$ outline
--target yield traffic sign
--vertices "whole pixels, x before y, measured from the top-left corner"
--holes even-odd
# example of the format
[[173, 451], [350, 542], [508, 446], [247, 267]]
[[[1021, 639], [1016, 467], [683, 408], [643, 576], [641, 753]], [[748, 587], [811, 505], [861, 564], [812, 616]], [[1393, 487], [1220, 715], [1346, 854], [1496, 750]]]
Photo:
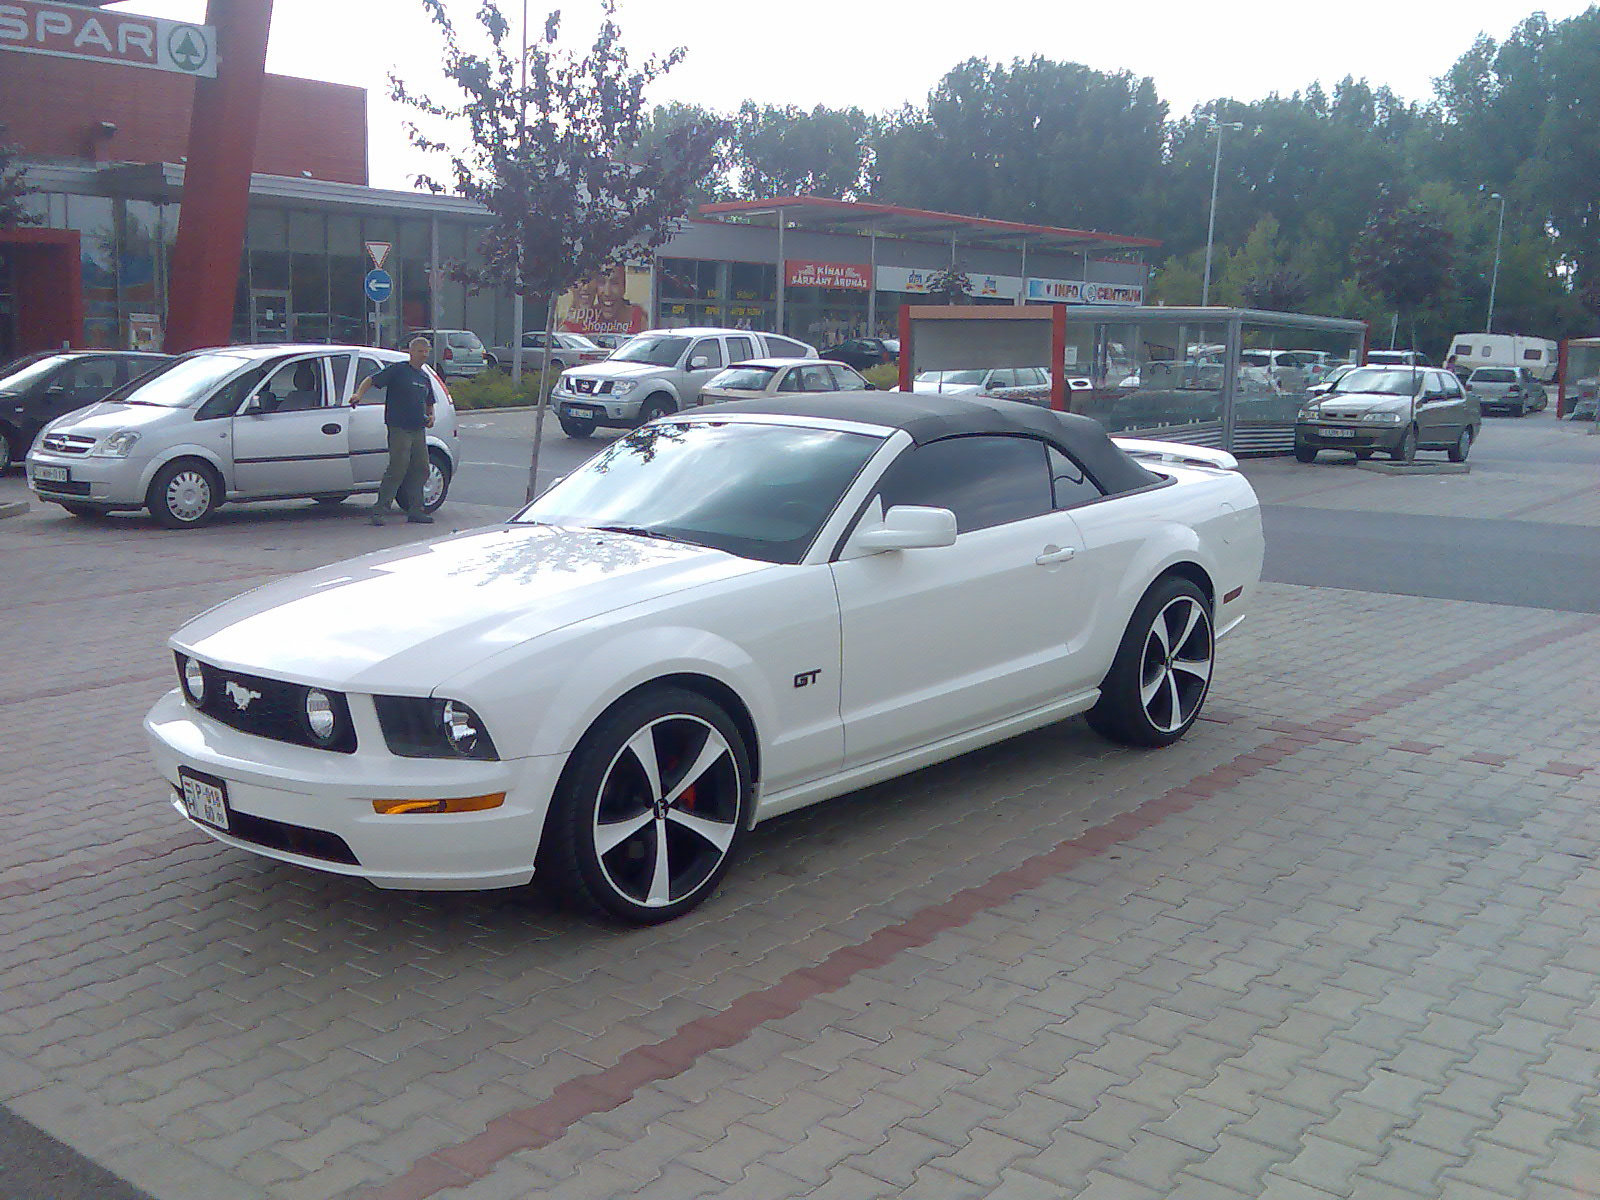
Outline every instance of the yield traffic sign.
[[375, 269], [382, 270], [388, 253], [392, 247], [392, 243], [384, 241], [366, 241], [365, 246]]

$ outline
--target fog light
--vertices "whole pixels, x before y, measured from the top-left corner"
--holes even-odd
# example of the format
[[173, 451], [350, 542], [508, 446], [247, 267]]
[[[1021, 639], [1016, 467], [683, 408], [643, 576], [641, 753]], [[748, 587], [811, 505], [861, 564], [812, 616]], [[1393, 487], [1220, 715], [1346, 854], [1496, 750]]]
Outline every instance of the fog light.
[[381, 815], [393, 815], [439, 813], [457, 813], [483, 811], [499, 807], [505, 802], [505, 792], [477, 796], [430, 799], [373, 800], [372, 804], [375, 812]]
[[305, 697], [304, 708], [307, 727], [313, 737], [320, 742], [327, 742], [333, 737], [336, 725], [336, 715], [332, 702], [326, 693], [318, 689], [308, 689]]
[[191, 658], [185, 658], [182, 670], [182, 680], [184, 691], [191, 702], [197, 707], [203, 704], [205, 696], [205, 680], [203, 671], [198, 662]]

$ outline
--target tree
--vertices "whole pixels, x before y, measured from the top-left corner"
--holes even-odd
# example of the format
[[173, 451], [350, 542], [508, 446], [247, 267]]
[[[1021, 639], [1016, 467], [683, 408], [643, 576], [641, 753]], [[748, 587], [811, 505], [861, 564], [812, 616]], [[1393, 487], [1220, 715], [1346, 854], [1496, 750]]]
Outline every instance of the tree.
[[952, 266], [933, 273], [927, 281], [927, 293], [948, 305], [959, 304], [971, 298], [971, 282], [969, 276], [960, 267]]
[[[35, 190], [26, 184], [23, 168], [16, 161], [19, 150], [16, 146], [0, 142], [0, 228], [37, 224], [40, 218], [28, 210], [23, 199]], [[0, 138], [6, 131], [6, 127], [0, 124]]]
[[1416, 319], [1418, 311], [1431, 302], [1436, 303], [1447, 294], [1451, 281], [1453, 237], [1433, 209], [1417, 201], [1402, 205], [1386, 202], [1361, 233], [1354, 248], [1353, 259], [1360, 282], [1390, 303], [1398, 313], [1409, 316], [1412, 341], [1416, 342]]
[[786, 195], [812, 195], [854, 200], [862, 191], [870, 140], [877, 124], [858, 108], [830, 109], [819, 104], [809, 113], [796, 107], [757, 106], [752, 100], [743, 101], [734, 122], [731, 162], [737, 177], [737, 192], [742, 198], [761, 199]]
[[[448, 104], [414, 93], [391, 75], [391, 95], [397, 101], [450, 127], [466, 126], [467, 144], [457, 150], [411, 123], [407, 133], [420, 150], [448, 155], [447, 183], [422, 175], [416, 182], [436, 194], [449, 191], [484, 205], [492, 219], [481, 241], [483, 265], [450, 264], [448, 275], [472, 289], [501, 288], [543, 304], [547, 332], [553, 326], [555, 298], [577, 281], [613, 267], [665, 242], [686, 210], [689, 195], [709, 172], [717, 143], [727, 132], [725, 123], [689, 121], [662, 132], [647, 152], [640, 149], [648, 121], [645, 87], [683, 59], [683, 47], [633, 67], [615, 20], [615, 0], [601, 0], [602, 19], [592, 47], [583, 56], [559, 45], [561, 12], [550, 11], [537, 38], [523, 48], [512, 41], [510, 25], [493, 0], [483, 0], [477, 14], [488, 44], [484, 54], [465, 49], [442, 0], [420, 0], [442, 36], [445, 74], [461, 98]], [[528, 495], [533, 496], [547, 395], [541, 387]]]

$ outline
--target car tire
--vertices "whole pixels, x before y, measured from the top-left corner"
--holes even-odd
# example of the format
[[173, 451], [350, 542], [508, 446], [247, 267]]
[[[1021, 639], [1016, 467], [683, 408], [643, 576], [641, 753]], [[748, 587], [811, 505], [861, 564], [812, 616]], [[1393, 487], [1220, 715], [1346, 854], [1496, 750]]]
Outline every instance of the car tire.
[[1085, 715], [1090, 725], [1106, 739], [1126, 745], [1157, 747], [1175, 743], [1196, 720], [1209, 689], [1214, 659], [1214, 641], [1210, 603], [1195, 582], [1170, 574], [1156, 581], [1136, 606], [1110, 669], [1101, 684], [1101, 697]]
[[650, 421], [676, 412], [677, 408], [670, 396], [658, 393], [647, 398], [641, 405], [638, 420], [640, 426]]
[[452, 470], [449, 458], [442, 451], [430, 448], [428, 453], [429, 465], [423, 488], [422, 509], [425, 514], [431, 514], [441, 507], [447, 496], [452, 477]]
[[747, 821], [753, 786], [747, 747], [725, 710], [698, 693], [659, 684], [641, 689], [602, 715], [580, 740], [562, 773], [541, 843], [537, 875], [559, 902], [573, 902], [629, 924], [650, 925], [672, 920], [705, 901], [735, 857]]
[[500, 364], [498, 358], [493, 355], [485, 355], [484, 366], [485, 371], [497, 370]]
[[1294, 448], [1294, 456], [1297, 462], [1304, 464], [1310, 464], [1316, 460], [1318, 452], [1317, 447], [1297, 444]]
[[1418, 444], [1417, 428], [1413, 425], [1408, 427], [1400, 443], [1390, 454], [1392, 460], [1398, 462], [1411, 462], [1415, 460]]
[[558, 413], [558, 420], [561, 428], [568, 437], [575, 438], [590, 438], [594, 433], [597, 426], [596, 421], [571, 418]]
[[22, 456], [18, 449], [20, 439], [14, 431], [5, 426], [0, 426], [0, 475], [4, 474], [10, 470]]
[[1455, 444], [1447, 450], [1448, 460], [1453, 463], [1460, 463], [1465, 462], [1469, 454], [1473, 440], [1473, 430], [1469, 427], [1464, 427], [1461, 432]]
[[209, 464], [191, 459], [169, 463], [156, 473], [147, 493], [146, 504], [154, 519], [166, 529], [196, 528], [210, 521], [219, 506], [222, 486], [216, 471]]

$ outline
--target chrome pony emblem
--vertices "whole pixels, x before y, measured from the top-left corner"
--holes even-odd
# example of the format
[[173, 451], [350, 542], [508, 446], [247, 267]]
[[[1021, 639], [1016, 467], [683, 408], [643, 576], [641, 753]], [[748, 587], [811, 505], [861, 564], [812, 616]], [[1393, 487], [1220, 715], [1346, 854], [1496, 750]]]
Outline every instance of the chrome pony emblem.
[[236, 681], [229, 680], [226, 684], [224, 689], [229, 698], [240, 711], [244, 711], [255, 700], [261, 698], [262, 693], [247, 688]]

